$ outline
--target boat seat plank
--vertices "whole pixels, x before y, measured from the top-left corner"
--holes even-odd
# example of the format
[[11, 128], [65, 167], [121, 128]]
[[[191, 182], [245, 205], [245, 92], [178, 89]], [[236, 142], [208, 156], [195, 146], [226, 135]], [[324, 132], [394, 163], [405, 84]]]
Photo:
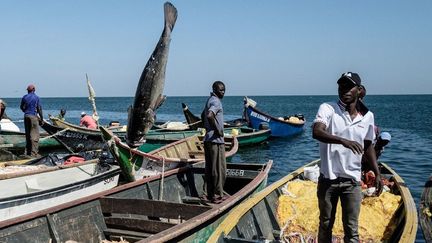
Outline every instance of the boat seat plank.
[[135, 237], [139, 239], [147, 238], [147, 237], [151, 236], [151, 234], [133, 231], [124, 230], [118, 229], [105, 229], [104, 232], [105, 236], [107, 236], [107, 238], [120, 237], [126, 238], [129, 237]]
[[176, 225], [175, 223], [164, 222], [160, 221], [144, 219], [128, 217], [120, 217], [113, 216], [109, 217], [105, 217], [105, 222], [108, 228], [114, 229], [119, 229], [131, 231], [136, 231], [149, 233], [154, 234], [170, 228]]
[[105, 197], [100, 199], [101, 208], [103, 213], [107, 214], [111, 213], [126, 214], [132, 214], [145, 215], [151, 217], [157, 217], [175, 219], [189, 219], [206, 211], [212, 208], [208, 206], [194, 205], [180, 203], [170, 202], [153, 200], [141, 199], [134, 199]]

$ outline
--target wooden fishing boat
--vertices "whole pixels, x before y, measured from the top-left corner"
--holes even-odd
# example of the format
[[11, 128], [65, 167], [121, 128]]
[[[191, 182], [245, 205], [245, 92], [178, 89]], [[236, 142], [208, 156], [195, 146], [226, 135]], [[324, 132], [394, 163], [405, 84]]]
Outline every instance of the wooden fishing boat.
[[[278, 218], [278, 205], [280, 196], [283, 195], [287, 182], [292, 182], [297, 179], [302, 180], [306, 180], [304, 172], [306, 168], [310, 168], [319, 162], [315, 161], [305, 166], [300, 168], [272, 184], [253, 196], [231, 211], [222, 223], [215, 230], [207, 242], [273, 242], [280, 241], [284, 230], [287, 225], [280, 225]], [[380, 168], [383, 178], [390, 178], [394, 183], [392, 193], [400, 195], [401, 199], [399, 205], [395, 207], [396, 210], [389, 224], [393, 229], [390, 240], [385, 242], [414, 242], [416, 238], [417, 226], [417, 214], [415, 204], [409, 190], [400, 176], [386, 164], [381, 163]], [[306, 190], [303, 186], [299, 190]], [[316, 189], [312, 188], [314, 192], [316, 193]], [[292, 207], [292, 204], [287, 205]]]
[[295, 115], [287, 117], [279, 117], [281, 118], [274, 117], [261, 111], [256, 108], [256, 102], [246, 96], [244, 99], [247, 119], [249, 122], [249, 126], [256, 129], [259, 129], [263, 127], [271, 129], [271, 136], [276, 137], [284, 137], [291, 136], [302, 133], [305, 122], [303, 115]]
[[0, 169], [0, 186], [2, 189], [0, 192], [0, 219], [1, 221], [29, 214], [51, 207], [80, 198], [91, 195], [98, 192], [110, 189], [117, 186], [120, 172], [119, 166], [102, 163], [98, 163], [98, 160], [91, 160], [81, 163], [72, 163], [68, 165], [50, 166], [41, 165], [35, 166], [31, 165], [7, 166]]
[[[58, 118], [58, 117], [53, 116], [49, 115], [49, 118], [53, 125], [65, 129], [87, 132], [95, 132], [100, 133], [99, 129], [92, 129], [73, 124]], [[122, 126], [119, 125], [115, 126], [107, 126], [106, 128], [111, 131], [115, 133], [119, 136], [124, 136], [127, 128], [126, 125]], [[123, 135], [121, 134], [124, 133]]]
[[[9, 131], [5, 131], [1, 130], [0, 133], [0, 148], [3, 149], [18, 153], [22, 153], [26, 147], [26, 138], [24, 132]], [[46, 133], [42, 133], [39, 140], [39, 150], [47, 150], [55, 148], [59, 148], [63, 146], [54, 138], [50, 136]]]
[[[198, 136], [191, 136], [181, 140], [171, 143], [160, 148], [147, 153], [141, 151], [140, 146], [136, 149], [131, 149], [127, 144], [123, 142], [111, 132], [106, 129], [102, 128], [101, 129], [105, 140], [108, 141], [110, 151], [122, 169], [124, 177], [128, 181], [133, 181], [148, 176], [162, 173], [163, 172], [190, 163], [195, 163], [204, 160], [204, 145]], [[238, 140], [233, 136], [232, 138], [225, 138], [226, 157], [230, 157], [236, 153], [238, 149]]]
[[422, 193], [419, 207], [419, 211], [420, 225], [422, 229], [424, 237], [427, 243], [428, 242], [432, 242], [432, 177], [430, 177], [427, 182], [426, 182]]
[[103, 192], [64, 204], [10, 220], [0, 221], [0, 242], [64, 242], [71, 240], [78, 242], [100, 242], [105, 239], [118, 241], [120, 237], [130, 242], [141, 240], [159, 242], [189, 242], [196, 241], [205, 242], [208, 236], [223, 219], [228, 211], [256, 192], [265, 187], [267, 178], [272, 162], [270, 161], [265, 164], [253, 164], [247, 163], [227, 164], [227, 178], [224, 189], [230, 196], [220, 204], [203, 203], [198, 197], [203, 194], [203, 176], [205, 170], [202, 163], [196, 164], [167, 171], [164, 175], [157, 175], [131, 182]]
[[[199, 128], [203, 128], [204, 126], [202, 122], [200, 117], [198, 117], [195, 115], [190, 111], [188, 106], [184, 103], [182, 103], [183, 111], [186, 121], [191, 129], [196, 130]], [[245, 119], [241, 118], [236, 119], [227, 121], [224, 122], [224, 126], [225, 128], [238, 127], [243, 127], [248, 125], [248, 123]]]

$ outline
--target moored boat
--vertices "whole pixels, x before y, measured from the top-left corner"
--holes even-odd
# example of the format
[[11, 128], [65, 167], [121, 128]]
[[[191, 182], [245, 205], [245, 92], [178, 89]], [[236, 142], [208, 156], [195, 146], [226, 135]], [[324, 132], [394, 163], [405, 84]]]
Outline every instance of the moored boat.
[[[195, 130], [199, 128], [203, 128], [204, 126], [202, 122], [200, 117], [198, 117], [195, 115], [190, 111], [188, 106], [184, 103], [182, 103], [183, 111], [186, 121], [191, 128]], [[224, 121], [224, 127], [226, 128], [239, 127], [243, 127], [248, 125], [248, 124], [246, 120], [242, 118], [232, 120]]]
[[432, 242], [432, 178], [431, 176], [425, 184], [421, 197], [419, 208], [419, 220], [423, 233], [426, 242]]
[[256, 129], [262, 129], [262, 127], [269, 128], [271, 131], [271, 136], [276, 137], [286, 137], [291, 136], [302, 133], [305, 120], [303, 115], [295, 115], [286, 117], [282, 117], [278, 118], [270, 115], [261, 111], [256, 108], [256, 102], [246, 96], [244, 99], [245, 107], [246, 118], [249, 122], [249, 126]]
[[[9, 131], [5, 131], [1, 130], [0, 133], [0, 148], [17, 153], [23, 153], [26, 147], [26, 138], [24, 132]], [[49, 150], [55, 148], [61, 148], [62, 146], [56, 139], [50, 136], [46, 133], [42, 133], [40, 137], [38, 145], [41, 151], [45, 150]]]
[[98, 160], [91, 160], [81, 163], [72, 163], [67, 165], [51, 166], [40, 165], [36, 166], [32, 165], [27, 165], [7, 166], [0, 169], [0, 185], [2, 189], [0, 192], [0, 221], [18, 217], [51, 207], [99, 192], [110, 189], [117, 186], [120, 170], [118, 166], [102, 163], [98, 163]]
[[[275, 242], [283, 239], [313, 241], [316, 236], [317, 232], [312, 232], [315, 236], [304, 237], [301, 231], [314, 225], [317, 230], [318, 218], [318, 205], [314, 206], [313, 210], [304, 206], [304, 204], [296, 204], [284, 199], [289, 198], [299, 198], [304, 194], [308, 203], [312, 197], [316, 197], [316, 184], [306, 179], [305, 168], [308, 168], [308, 174], [313, 174], [309, 168], [313, 168], [320, 161], [314, 161], [300, 168], [272, 184], [253, 196], [231, 211], [222, 223], [214, 231], [208, 242]], [[360, 214], [360, 237], [362, 241], [362, 225], [372, 225], [372, 223], [388, 222], [379, 229], [386, 232], [387, 238], [383, 242], [414, 242], [417, 230], [417, 215], [415, 203], [407, 187], [401, 177], [386, 164], [381, 163], [380, 168], [383, 178], [387, 178], [394, 183], [391, 193], [386, 191], [379, 197], [370, 197], [363, 200], [361, 212], [368, 212], [365, 205], [373, 205], [375, 201], [383, 211], [384, 203], [386, 211], [379, 214], [375, 211], [368, 214], [374, 219], [363, 222]], [[305, 220], [306, 225], [295, 224], [298, 219], [313, 219], [313, 222]], [[297, 191], [292, 191], [288, 185], [296, 182], [299, 186]], [[397, 198], [398, 204], [389, 206], [390, 199], [394, 201], [393, 197]], [[312, 183], [312, 187], [305, 187], [303, 183]], [[293, 228], [295, 232], [289, 231]], [[284, 203], [286, 207], [281, 207]]]
[[[166, 145], [149, 153], [142, 152], [139, 147], [135, 149], [130, 148], [127, 144], [123, 142], [111, 132], [103, 128], [101, 128], [104, 137], [108, 142], [110, 151], [117, 161], [122, 169], [124, 177], [128, 181], [133, 181], [151, 175], [158, 174], [188, 163], [195, 163], [204, 160], [204, 147], [202, 142], [198, 136], [191, 136]], [[225, 138], [226, 157], [230, 157], [236, 153], [238, 149], [238, 140], [233, 136], [231, 139]]]
[[99, 242], [105, 239], [112, 240], [123, 239], [129, 241], [187, 242], [198, 241], [205, 242], [208, 236], [225, 216], [227, 212], [257, 191], [265, 187], [267, 178], [272, 162], [270, 161], [265, 164], [255, 164], [243, 163], [237, 164], [227, 163], [227, 178], [224, 189], [230, 196], [224, 201], [219, 204], [210, 204], [204, 203], [197, 197], [203, 194], [203, 176], [205, 170], [202, 163], [196, 164], [167, 171], [164, 175], [157, 175], [131, 182], [103, 192], [15, 219], [0, 222], [0, 242], [47, 242], [51, 240], [57, 242], [65, 242], [69, 240], [80, 242]]

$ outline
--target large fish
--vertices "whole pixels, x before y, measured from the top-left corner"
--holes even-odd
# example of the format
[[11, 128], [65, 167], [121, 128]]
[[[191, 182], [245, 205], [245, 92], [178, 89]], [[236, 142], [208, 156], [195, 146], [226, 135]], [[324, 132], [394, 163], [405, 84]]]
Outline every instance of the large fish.
[[170, 40], [170, 36], [177, 18], [177, 10], [171, 3], [167, 2], [164, 5], [165, 25], [161, 36], [141, 75], [136, 91], [133, 107], [129, 107], [128, 129], [127, 132], [126, 140], [129, 146], [133, 147], [137, 147], [145, 142], [145, 137], [149, 129], [151, 128], [155, 121], [156, 109], [162, 104], [166, 97], [162, 95], [165, 79], [165, 73], [168, 56]]

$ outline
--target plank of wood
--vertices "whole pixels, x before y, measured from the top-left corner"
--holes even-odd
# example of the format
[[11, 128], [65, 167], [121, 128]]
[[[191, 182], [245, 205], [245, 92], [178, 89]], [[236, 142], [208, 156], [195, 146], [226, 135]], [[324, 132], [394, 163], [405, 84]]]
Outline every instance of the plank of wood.
[[172, 223], [153, 220], [144, 219], [128, 217], [127, 218], [123, 217], [113, 216], [111, 217], [105, 217], [105, 222], [108, 228], [115, 229], [119, 229], [131, 231], [136, 231], [144, 233], [154, 234], [170, 228], [177, 224]]
[[130, 214], [145, 215], [151, 217], [157, 217], [173, 219], [184, 219], [186, 220], [205, 212], [212, 208], [208, 206], [194, 205], [180, 203], [170, 202], [154, 200], [142, 199], [114, 198], [115, 197], [104, 197], [99, 200], [101, 205], [102, 211], [105, 215], [107, 213]]

